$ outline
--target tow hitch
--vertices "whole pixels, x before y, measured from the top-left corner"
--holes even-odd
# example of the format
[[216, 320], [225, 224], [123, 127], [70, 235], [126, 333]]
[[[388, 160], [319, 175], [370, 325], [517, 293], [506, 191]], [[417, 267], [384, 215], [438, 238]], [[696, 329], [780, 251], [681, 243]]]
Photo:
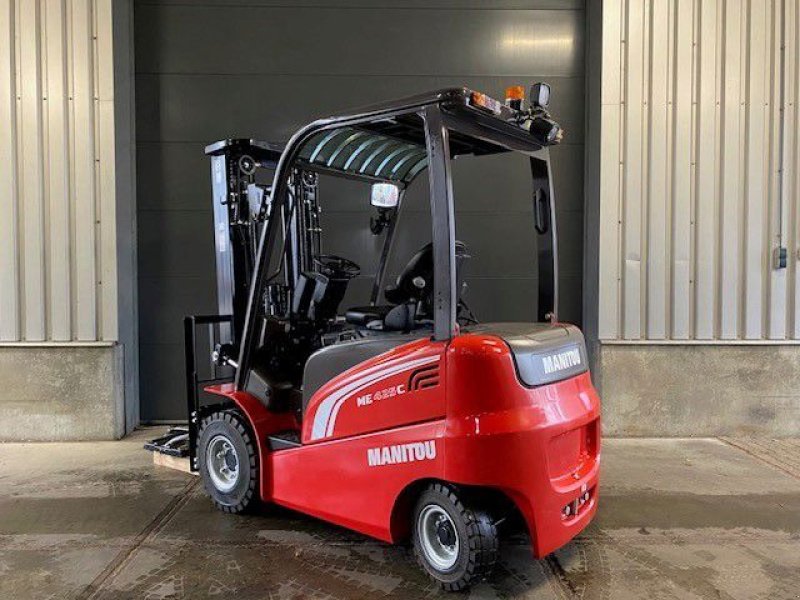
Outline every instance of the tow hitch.
[[579, 514], [584, 506], [589, 502], [591, 496], [586, 484], [582, 484], [580, 492], [580, 495], [571, 502], [563, 507], [562, 512], [563, 518], [576, 518]]

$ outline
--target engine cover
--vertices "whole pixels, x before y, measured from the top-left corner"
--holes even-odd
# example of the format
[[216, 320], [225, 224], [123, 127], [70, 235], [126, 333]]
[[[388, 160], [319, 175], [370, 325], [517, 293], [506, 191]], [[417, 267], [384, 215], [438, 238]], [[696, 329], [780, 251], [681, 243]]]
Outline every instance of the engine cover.
[[521, 323], [487, 323], [463, 329], [465, 332], [492, 335], [499, 337], [508, 345], [513, 356], [519, 379], [524, 384], [531, 387], [549, 384], [576, 376], [588, 370], [588, 361], [584, 338], [581, 332], [577, 327], [567, 324]]

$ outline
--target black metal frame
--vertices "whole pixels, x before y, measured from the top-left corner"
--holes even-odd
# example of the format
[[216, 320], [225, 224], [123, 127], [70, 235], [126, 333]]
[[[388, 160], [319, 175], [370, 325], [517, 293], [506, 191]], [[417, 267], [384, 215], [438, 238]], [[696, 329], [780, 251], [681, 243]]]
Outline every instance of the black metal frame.
[[[538, 235], [538, 270], [539, 278], [537, 312], [537, 320], [542, 321], [557, 321], [558, 299], [558, 283], [557, 228], [553, 189], [553, 184], [549, 149], [545, 147], [531, 148], [530, 135], [522, 129], [495, 131], [490, 138], [486, 133], [487, 129], [496, 129], [494, 119], [481, 115], [477, 118], [467, 119], [457, 115], [444, 113], [444, 125], [450, 130], [456, 131], [497, 144], [501, 144], [506, 148], [529, 155], [533, 188], [533, 198], [534, 228]], [[544, 216], [541, 211], [546, 211], [546, 226], [540, 227], [539, 222]]]
[[[233, 315], [195, 315], [184, 317], [184, 340], [187, 412], [189, 416], [188, 429], [188, 454], [191, 458], [190, 465], [191, 470], [197, 470], [196, 457], [197, 439], [201, 415], [200, 392], [203, 386], [233, 381], [234, 375], [217, 376], [218, 370], [223, 367], [213, 360], [212, 353], [215, 344], [214, 325], [233, 324]], [[198, 326], [209, 326], [209, 349], [210, 367], [215, 377], [203, 380], [198, 377], [196, 354], [197, 337], [196, 332]]]
[[450, 167], [449, 131], [444, 122], [439, 105], [431, 105], [426, 107], [423, 113], [425, 127], [429, 166], [429, 174], [434, 272], [434, 339], [441, 341], [450, 339], [456, 333], [456, 299], [455, 246], [455, 226], [452, 185]]

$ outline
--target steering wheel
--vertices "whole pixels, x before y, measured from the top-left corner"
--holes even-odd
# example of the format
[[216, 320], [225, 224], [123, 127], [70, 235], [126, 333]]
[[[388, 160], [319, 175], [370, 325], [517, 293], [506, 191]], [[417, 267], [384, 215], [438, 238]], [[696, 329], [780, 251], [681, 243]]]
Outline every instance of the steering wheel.
[[350, 279], [357, 277], [360, 273], [361, 269], [357, 263], [343, 257], [335, 255], [322, 254], [314, 256], [313, 261], [315, 265], [319, 268], [320, 273], [331, 278]]

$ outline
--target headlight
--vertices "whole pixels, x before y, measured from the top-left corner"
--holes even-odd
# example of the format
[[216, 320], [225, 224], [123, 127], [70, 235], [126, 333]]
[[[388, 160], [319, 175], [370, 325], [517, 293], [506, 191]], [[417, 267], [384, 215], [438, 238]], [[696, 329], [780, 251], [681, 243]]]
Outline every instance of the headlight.
[[530, 134], [542, 145], [551, 145], [558, 144], [561, 140], [563, 136], [563, 131], [558, 123], [551, 119], [546, 117], [535, 117], [530, 124]]

